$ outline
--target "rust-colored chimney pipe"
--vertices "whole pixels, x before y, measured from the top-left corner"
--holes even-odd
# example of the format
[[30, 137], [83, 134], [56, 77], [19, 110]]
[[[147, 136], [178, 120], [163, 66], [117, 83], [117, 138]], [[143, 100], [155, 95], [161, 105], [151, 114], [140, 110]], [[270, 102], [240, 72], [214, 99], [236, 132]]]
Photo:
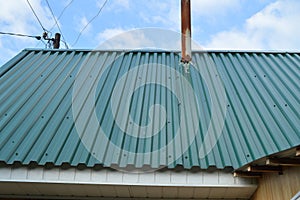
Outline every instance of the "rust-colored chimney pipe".
[[190, 0], [181, 0], [181, 36], [182, 52], [182, 57], [181, 62], [185, 63], [189, 63], [192, 59], [191, 50], [191, 11]]
[[59, 49], [60, 45], [60, 42], [61, 34], [57, 33], [56, 32], [55, 37], [53, 40], [53, 48], [55, 49]]

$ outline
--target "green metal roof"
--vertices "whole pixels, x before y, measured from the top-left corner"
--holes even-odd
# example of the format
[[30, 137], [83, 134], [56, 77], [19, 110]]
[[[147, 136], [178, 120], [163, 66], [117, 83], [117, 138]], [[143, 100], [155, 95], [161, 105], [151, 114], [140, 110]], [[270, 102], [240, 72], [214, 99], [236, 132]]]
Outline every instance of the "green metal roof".
[[[222, 169], [226, 167], [238, 168], [262, 157], [300, 145], [300, 53], [272, 52], [230, 52], [214, 51], [193, 53], [193, 61], [188, 74], [180, 63], [180, 57], [176, 52], [152, 51], [140, 51], [126, 52], [122, 51], [52, 50], [25, 50], [0, 68], [0, 161], [10, 164], [17, 162], [27, 165], [33, 162], [42, 165], [49, 163], [59, 166], [65, 163], [74, 166], [82, 164], [91, 167], [97, 165], [126, 167], [130, 165], [136, 167], [149, 166], [153, 168], [164, 166], [171, 168], [180, 165], [188, 169], [194, 166], [204, 169], [213, 166]], [[212, 118], [216, 118], [214, 123], [210, 126]], [[215, 116], [213, 112], [221, 112]], [[222, 128], [219, 135], [218, 127]]]

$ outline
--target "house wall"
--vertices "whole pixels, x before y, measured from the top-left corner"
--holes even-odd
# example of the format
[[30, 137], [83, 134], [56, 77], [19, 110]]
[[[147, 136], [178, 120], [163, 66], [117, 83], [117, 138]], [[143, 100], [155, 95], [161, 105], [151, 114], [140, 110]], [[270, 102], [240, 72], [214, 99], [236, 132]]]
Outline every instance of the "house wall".
[[290, 199], [300, 191], [300, 167], [291, 167], [289, 168], [285, 168], [283, 172], [283, 175], [278, 175], [277, 173], [265, 174], [263, 176], [259, 181], [259, 185], [257, 190], [254, 194], [251, 200], [288, 200]]

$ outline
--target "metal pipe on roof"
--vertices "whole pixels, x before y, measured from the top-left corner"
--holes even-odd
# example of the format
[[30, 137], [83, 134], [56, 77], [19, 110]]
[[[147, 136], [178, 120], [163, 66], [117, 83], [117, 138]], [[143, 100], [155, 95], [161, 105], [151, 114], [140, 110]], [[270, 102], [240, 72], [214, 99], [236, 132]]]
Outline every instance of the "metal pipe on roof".
[[61, 34], [57, 33], [56, 32], [55, 37], [53, 40], [53, 48], [55, 49], [59, 49], [60, 45], [60, 40]]
[[182, 52], [182, 57], [181, 62], [185, 63], [189, 63], [192, 59], [191, 50], [191, 11], [190, 0], [181, 0], [181, 36]]

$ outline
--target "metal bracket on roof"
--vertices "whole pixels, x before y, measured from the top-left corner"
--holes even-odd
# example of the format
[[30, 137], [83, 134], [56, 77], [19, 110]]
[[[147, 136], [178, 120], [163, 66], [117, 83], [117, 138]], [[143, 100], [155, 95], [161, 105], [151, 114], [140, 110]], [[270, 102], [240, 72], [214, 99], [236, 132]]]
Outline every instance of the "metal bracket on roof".
[[185, 73], [189, 73], [189, 64], [191, 63], [187, 62], [185, 63], [183, 63], [184, 71]]
[[189, 74], [190, 72], [189, 68], [190, 70], [190, 62], [184, 62], [180, 61], [179, 65], [183, 67], [183, 69], [184, 73]]

